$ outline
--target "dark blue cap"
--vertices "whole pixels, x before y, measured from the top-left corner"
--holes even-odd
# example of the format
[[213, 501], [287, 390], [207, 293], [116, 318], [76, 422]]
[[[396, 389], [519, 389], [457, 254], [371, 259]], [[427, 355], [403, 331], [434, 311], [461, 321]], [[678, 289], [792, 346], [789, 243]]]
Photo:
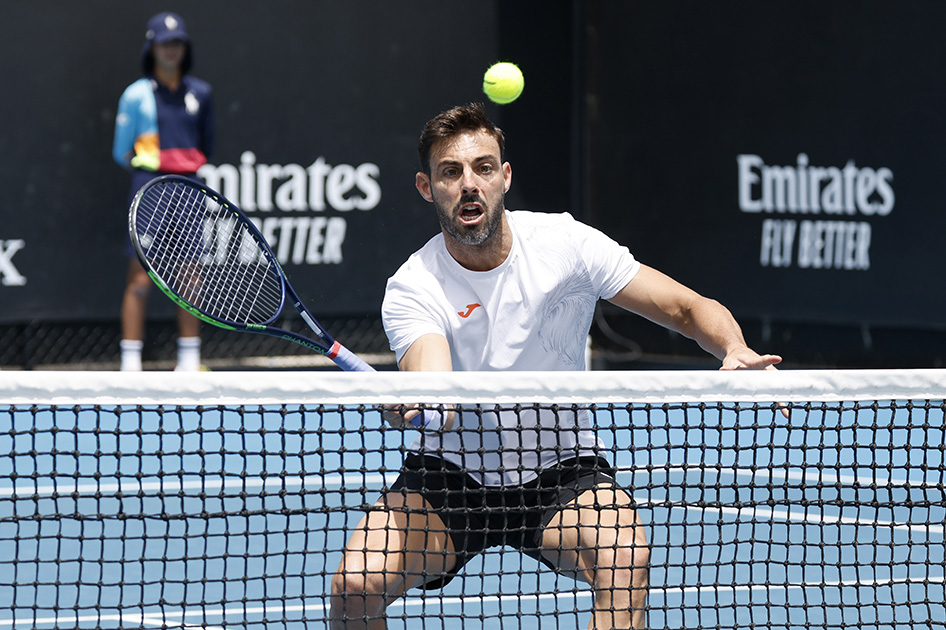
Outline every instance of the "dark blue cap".
[[170, 41], [179, 40], [190, 43], [190, 39], [186, 31], [186, 26], [183, 20], [179, 15], [169, 12], [163, 12], [154, 16], [148, 21], [146, 35], [146, 42], [151, 43], [165, 44]]

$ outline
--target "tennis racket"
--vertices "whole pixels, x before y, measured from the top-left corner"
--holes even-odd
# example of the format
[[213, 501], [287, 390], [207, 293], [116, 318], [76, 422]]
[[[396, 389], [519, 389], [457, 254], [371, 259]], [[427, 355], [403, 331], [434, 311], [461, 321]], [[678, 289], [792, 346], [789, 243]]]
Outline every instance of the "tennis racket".
[[[197, 181], [176, 175], [166, 175], [153, 180], [140, 189], [132, 202], [129, 213], [129, 230], [134, 249], [145, 270], [158, 287], [180, 306], [202, 320], [221, 328], [266, 334], [296, 342], [330, 358], [342, 369], [350, 371], [374, 371], [370, 366], [330, 336], [309, 312], [289, 283], [275, 256], [259, 230], [240, 209], [219, 194]], [[273, 326], [289, 300], [315, 335], [311, 338]]]

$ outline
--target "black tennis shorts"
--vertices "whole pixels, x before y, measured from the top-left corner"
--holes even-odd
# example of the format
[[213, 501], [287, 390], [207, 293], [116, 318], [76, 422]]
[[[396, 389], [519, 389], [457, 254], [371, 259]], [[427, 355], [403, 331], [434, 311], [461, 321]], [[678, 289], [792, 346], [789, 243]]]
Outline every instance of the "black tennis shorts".
[[614, 470], [605, 460], [594, 457], [570, 459], [541, 472], [539, 477], [521, 486], [483, 486], [454, 464], [440, 458], [412, 453], [406, 456], [401, 474], [388, 492], [416, 492], [424, 497], [444, 523], [458, 555], [456, 566], [448, 575], [434, 577], [420, 588], [437, 589], [449, 583], [466, 563], [487, 548], [506, 545], [525, 553], [553, 569], [558, 569], [542, 556], [540, 543], [543, 531], [554, 516], [586, 490], [599, 486], [620, 488], [614, 478]]

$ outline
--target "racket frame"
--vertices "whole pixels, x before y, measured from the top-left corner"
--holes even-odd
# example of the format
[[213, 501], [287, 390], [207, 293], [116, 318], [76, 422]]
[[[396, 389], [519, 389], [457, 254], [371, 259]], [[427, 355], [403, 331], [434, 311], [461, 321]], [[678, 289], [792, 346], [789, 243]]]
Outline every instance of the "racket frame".
[[[146, 184], [136, 193], [129, 210], [129, 233], [135, 254], [148, 275], [161, 291], [179, 306], [199, 319], [212, 325], [229, 330], [252, 332], [276, 337], [297, 343], [331, 359], [342, 368], [349, 371], [374, 371], [371, 367], [332, 337], [308, 310], [289, 282], [284, 271], [262, 233], [240, 208], [200, 181], [179, 175], [170, 174], [157, 177]], [[136, 230], [138, 209], [142, 200], [150, 189], [169, 183], [178, 183], [195, 190], [223, 208], [243, 225], [259, 247], [261, 255], [271, 263], [273, 272], [279, 281], [281, 288], [280, 302], [274, 316], [262, 324], [237, 322], [219, 318], [201, 309], [176, 292], [154, 269], [148, 260]], [[316, 337], [315, 339], [271, 325], [284, 311], [287, 298]]]

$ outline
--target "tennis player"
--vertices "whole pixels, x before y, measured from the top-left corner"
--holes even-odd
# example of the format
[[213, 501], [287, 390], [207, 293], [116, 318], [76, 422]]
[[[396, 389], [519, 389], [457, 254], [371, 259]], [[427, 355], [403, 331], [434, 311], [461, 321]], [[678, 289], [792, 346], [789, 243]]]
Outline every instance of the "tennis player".
[[[416, 176], [416, 190], [436, 208], [442, 231], [408, 259], [388, 282], [382, 309], [383, 322], [401, 371], [585, 370], [585, 344], [597, 300], [604, 299], [693, 339], [722, 362], [722, 369], [774, 369], [781, 357], [758, 354], [748, 347], [738, 324], [726, 308], [636, 260], [626, 248], [568, 215], [505, 210], [504, 197], [512, 182], [512, 167], [505, 160], [505, 135], [488, 119], [482, 105], [474, 104], [445, 111], [426, 124], [419, 142], [421, 169]], [[412, 588], [434, 589], [448, 583], [469, 559], [489, 547], [508, 544], [559, 572], [589, 583], [595, 597], [590, 629], [645, 628], [649, 553], [645, 532], [628, 491], [619, 486], [594, 434], [590, 412], [531, 412], [455, 413], [424, 427], [405, 460], [401, 476], [364, 517], [352, 535], [332, 584], [332, 615], [334, 628], [384, 628], [386, 607]], [[389, 424], [410, 426], [418, 411], [387, 412]]]

